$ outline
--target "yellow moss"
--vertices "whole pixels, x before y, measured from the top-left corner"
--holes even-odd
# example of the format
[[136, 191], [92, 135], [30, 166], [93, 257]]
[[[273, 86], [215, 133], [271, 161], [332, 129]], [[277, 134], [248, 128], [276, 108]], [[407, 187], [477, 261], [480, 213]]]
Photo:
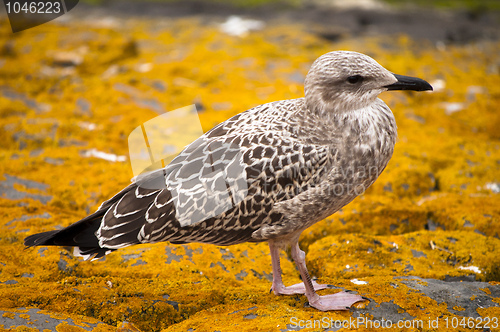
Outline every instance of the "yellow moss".
[[4, 317], [14, 319], [15, 315], [14, 313], [10, 312], [7, 312], [3, 313], [2, 317]]
[[86, 330], [80, 327], [68, 325], [67, 323], [61, 323], [56, 326], [56, 331], [59, 332], [82, 332], [86, 331]]
[[127, 322], [122, 322], [118, 327], [116, 331], [117, 332], [141, 332], [140, 330], [131, 323]]
[[480, 290], [481, 290], [486, 293], [486, 294], [491, 295], [491, 292], [489, 288], [480, 288]]
[[[488, 317], [491, 319], [497, 318], [499, 322], [498, 324], [500, 324], [500, 319], [498, 319], [500, 316], [500, 307], [496, 306], [498, 307], [480, 308], [477, 309], [478, 314], [482, 316], [483, 317]], [[490, 326], [495, 328], [495, 329], [499, 327], [499, 325], [495, 326], [492, 324], [490, 324]]]
[[[466, 266], [476, 266], [483, 272], [475, 274], [477, 279], [486, 280], [492, 275], [490, 271], [496, 270], [498, 262], [495, 252], [500, 245], [500, 240], [486, 238], [478, 234], [467, 232], [451, 232], [438, 231], [434, 232], [420, 232], [410, 233], [400, 236], [393, 236], [389, 237], [361, 235], [345, 235], [329, 236], [317, 241], [309, 247], [308, 262], [311, 271], [318, 276], [354, 278], [376, 275], [416, 275], [427, 278], [436, 278], [441, 279], [447, 276], [459, 276], [473, 273]], [[479, 252], [474, 250], [478, 246], [485, 247], [492, 246], [488, 250]], [[434, 243], [434, 249], [430, 243]]]
[[20, 326], [13, 329], [9, 329], [8, 331], [17, 332], [38, 332], [40, 331], [36, 328], [33, 328], [24, 326]]

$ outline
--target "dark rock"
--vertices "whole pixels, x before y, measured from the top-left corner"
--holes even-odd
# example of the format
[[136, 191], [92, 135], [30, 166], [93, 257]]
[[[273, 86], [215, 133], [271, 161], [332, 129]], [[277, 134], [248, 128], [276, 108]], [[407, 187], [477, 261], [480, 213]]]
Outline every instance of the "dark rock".
[[240, 271], [239, 273], [235, 274], [236, 279], [238, 280], [242, 280], [249, 274], [244, 270]]
[[[500, 297], [500, 285], [495, 285], [485, 282], [445, 281], [433, 279], [426, 279], [411, 276], [413, 277], [394, 277], [409, 287], [420, 292], [426, 296], [431, 298], [439, 303], [445, 303], [449, 311], [456, 315], [466, 317], [480, 317], [477, 311], [478, 309], [488, 307], [499, 307], [500, 305], [492, 300], [496, 298]], [[452, 308], [459, 307], [465, 310], [458, 311]], [[482, 290], [487, 288], [491, 292], [488, 294]]]
[[77, 322], [74, 322], [72, 318], [62, 318], [60, 313], [55, 314], [36, 308], [27, 309], [25, 308], [17, 308], [15, 312], [0, 309], [0, 321], [3, 325], [13, 327], [26, 327], [35, 328], [41, 331], [54, 331], [59, 330], [59, 325], [62, 324], [62, 325], [75, 327], [80, 330], [81, 329], [88, 331], [92, 330], [99, 325], [106, 325], [101, 322], [95, 322], [95, 319], [87, 319], [83, 318]]
[[411, 249], [411, 250], [413, 257], [417, 258], [421, 257], [425, 257], [426, 259], [427, 255], [424, 252], [415, 250], [413, 249]]
[[166, 264], [170, 264], [173, 261], [180, 262], [183, 257], [183, 255], [178, 255], [172, 252], [172, 248], [176, 248], [175, 247], [167, 246], [165, 249], [166, 255], [167, 257]]
[[24, 179], [4, 174], [6, 181], [0, 181], [0, 196], [8, 199], [15, 200], [27, 198], [31, 198], [39, 201], [44, 204], [48, 203], [53, 197], [48, 195], [35, 194], [19, 191], [13, 187], [15, 184], [19, 184], [31, 189], [46, 190], [49, 186], [45, 184], [38, 182]]

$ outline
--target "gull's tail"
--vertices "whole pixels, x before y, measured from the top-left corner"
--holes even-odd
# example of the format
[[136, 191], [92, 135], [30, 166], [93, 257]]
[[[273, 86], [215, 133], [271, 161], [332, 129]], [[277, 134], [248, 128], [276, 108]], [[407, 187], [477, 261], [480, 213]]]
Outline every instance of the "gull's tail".
[[101, 257], [112, 251], [112, 249], [100, 247], [96, 232], [98, 230], [106, 210], [99, 210], [94, 213], [79, 221], [63, 229], [59, 230], [45, 232], [32, 235], [25, 238], [24, 243], [27, 247], [36, 246], [68, 246], [75, 247], [74, 252], [75, 256], [81, 256], [87, 259], [91, 258], [96, 259]]

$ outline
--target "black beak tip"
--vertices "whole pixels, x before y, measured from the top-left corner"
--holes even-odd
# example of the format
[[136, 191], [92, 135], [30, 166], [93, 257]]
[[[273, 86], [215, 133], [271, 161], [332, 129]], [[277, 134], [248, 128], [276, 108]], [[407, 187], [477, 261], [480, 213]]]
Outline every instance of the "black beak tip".
[[427, 81], [420, 79], [417, 80], [421, 81], [416, 84], [419, 89], [414, 91], [433, 91], [433, 88]]
[[394, 75], [397, 80], [395, 83], [385, 86], [388, 90], [403, 90], [424, 91], [433, 91], [433, 87], [426, 81], [422, 79], [414, 77], [400, 75], [394, 74]]

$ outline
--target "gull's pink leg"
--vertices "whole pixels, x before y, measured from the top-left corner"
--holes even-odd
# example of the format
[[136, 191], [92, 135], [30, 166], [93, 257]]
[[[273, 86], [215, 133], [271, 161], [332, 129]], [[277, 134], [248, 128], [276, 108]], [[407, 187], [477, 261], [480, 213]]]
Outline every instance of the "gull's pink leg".
[[[282, 281], [282, 273], [280, 265], [280, 248], [273, 241], [269, 241], [269, 244], [272, 262], [273, 276], [272, 291], [277, 295], [281, 295], [306, 294], [306, 288], [303, 283], [296, 284], [291, 286], [285, 287]], [[314, 290], [319, 290], [323, 289], [328, 288], [329, 285], [319, 284], [312, 280], [312, 285], [314, 288]]]
[[307, 270], [305, 262], [305, 253], [300, 250], [297, 240], [291, 247], [291, 254], [298, 268], [305, 286], [305, 294], [311, 306], [322, 311], [335, 310], [348, 310], [352, 304], [363, 300], [362, 296], [346, 293], [348, 292], [340, 292], [335, 294], [320, 296], [316, 293]]

